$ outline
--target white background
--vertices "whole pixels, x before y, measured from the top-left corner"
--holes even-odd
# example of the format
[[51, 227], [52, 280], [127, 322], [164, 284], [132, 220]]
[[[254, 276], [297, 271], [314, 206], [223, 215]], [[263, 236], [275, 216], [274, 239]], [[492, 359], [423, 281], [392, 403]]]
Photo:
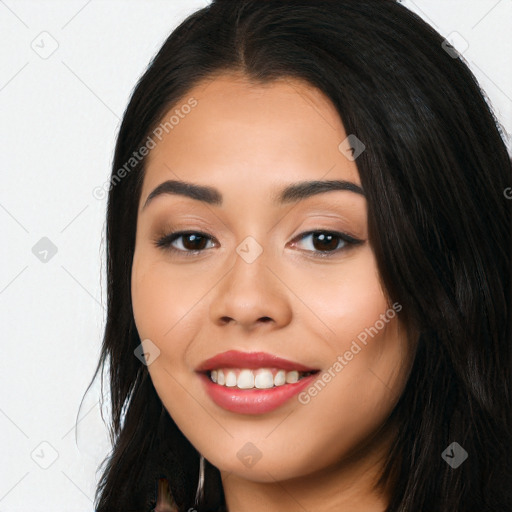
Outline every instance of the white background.
[[[2, 231], [0, 285], [2, 340], [0, 407], [0, 512], [21, 511], [90, 511], [99, 474], [95, 471], [110, 447], [98, 404], [99, 378], [86, 396], [79, 412], [79, 406], [98, 359], [105, 319], [104, 223], [106, 200], [93, 197], [92, 191], [109, 180], [114, 143], [120, 119], [136, 81], [173, 28], [193, 11], [208, 4], [208, 0], [94, 0], [42, 1], [0, 0], [0, 126], [1, 162], [0, 223]], [[456, 30], [469, 44], [463, 55], [475, 73], [506, 130], [512, 132], [512, 0], [411, 0], [402, 2], [434, 26], [445, 38]], [[57, 254], [42, 263], [31, 249], [45, 236], [56, 246]], [[58, 43], [57, 50], [45, 59], [39, 55]]]

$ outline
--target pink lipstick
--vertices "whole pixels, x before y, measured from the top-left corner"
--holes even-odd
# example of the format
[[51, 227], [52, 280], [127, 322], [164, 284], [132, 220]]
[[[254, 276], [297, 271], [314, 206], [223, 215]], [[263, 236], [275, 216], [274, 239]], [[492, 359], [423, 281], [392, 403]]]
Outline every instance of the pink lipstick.
[[232, 412], [244, 414], [261, 414], [272, 411], [282, 405], [312, 382], [319, 370], [305, 365], [263, 352], [243, 352], [232, 350], [214, 356], [200, 364], [196, 370], [199, 374], [208, 395], [219, 407]]

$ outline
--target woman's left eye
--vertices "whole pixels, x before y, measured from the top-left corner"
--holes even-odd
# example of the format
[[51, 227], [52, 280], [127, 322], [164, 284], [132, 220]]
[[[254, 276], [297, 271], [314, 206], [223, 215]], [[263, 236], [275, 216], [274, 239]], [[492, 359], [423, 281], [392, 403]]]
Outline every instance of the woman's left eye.
[[337, 253], [341, 251], [347, 250], [350, 246], [357, 245], [364, 241], [352, 237], [344, 233], [317, 230], [319, 231], [311, 231], [300, 235], [299, 240], [300, 242], [310, 238], [309, 246], [314, 248], [312, 249], [306, 249], [307, 252], [319, 253], [318, 256], [328, 256], [333, 253]]
[[[305, 240], [310, 239], [309, 246], [314, 249], [303, 249], [307, 252], [313, 253], [317, 256], [323, 257], [346, 250], [353, 246], [363, 243], [363, 241], [352, 237], [344, 233], [318, 230], [303, 233], [296, 238], [293, 243], [294, 246]], [[155, 246], [167, 250], [177, 253], [179, 252], [187, 256], [195, 255], [213, 246], [207, 247], [205, 245], [215, 239], [204, 233], [188, 231], [177, 232], [171, 233], [155, 241]], [[176, 241], [180, 247], [175, 246]]]

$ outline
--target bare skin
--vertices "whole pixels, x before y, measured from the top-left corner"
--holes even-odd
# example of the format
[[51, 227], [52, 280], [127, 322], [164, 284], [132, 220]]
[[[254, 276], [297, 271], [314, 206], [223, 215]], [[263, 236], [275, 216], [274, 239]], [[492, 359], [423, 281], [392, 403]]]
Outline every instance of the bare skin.
[[[283, 80], [265, 85], [255, 85], [238, 75], [223, 75], [196, 86], [182, 101], [195, 97], [198, 105], [168, 132], [149, 154], [138, 213], [136, 245], [132, 271], [132, 297], [135, 321], [141, 340], [148, 339], [161, 351], [148, 370], [161, 400], [180, 429], [204, 457], [220, 470], [229, 512], [292, 511], [383, 512], [388, 504], [389, 494], [372, 489], [382, 469], [383, 456], [394, 432], [381, 428], [402, 393], [413, 356], [405, 328], [382, 289], [373, 250], [368, 239], [366, 197], [349, 190], [331, 190], [291, 203], [276, 205], [271, 199], [285, 186], [305, 180], [345, 180], [361, 186], [357, 166], [337, 147], [348, 136], [334, 107], [321, 92], [297, 80]], [[221, 408], [209, 398], [195, 369], [204, 360], [232, 348], [244, 352], [263, 351], [312, 367], [332, 376], [321, 390], [291, 399], [272, 411], [261, 414], [239, 414]], [[159, 195], [143, 208], [149, 193], [165, 180], [178, 180], [214, 187], [223, 195], [222, 205], [207, 204], [196, 199], [171, 194]], [[172, 231], [204, 233], [209, 237], [196, 255], [189, 237], [180, 237], [172, 243], [175, 250], [155, 246], [155, 241]], [[235, 250], [250, 235], [264, 251], [250, 264]], [[345, 233], [362, 242], [354, 246], [337, 237], [329, 247], [304, 232]], [[345, 357], [359, 335], [375, 325], [381, 326], [353, 356]], [[254, 465], [245, 464], [237, 454], [248, 444], [261, 457]], [[342, 370], [332, 369], [342, 356]]]

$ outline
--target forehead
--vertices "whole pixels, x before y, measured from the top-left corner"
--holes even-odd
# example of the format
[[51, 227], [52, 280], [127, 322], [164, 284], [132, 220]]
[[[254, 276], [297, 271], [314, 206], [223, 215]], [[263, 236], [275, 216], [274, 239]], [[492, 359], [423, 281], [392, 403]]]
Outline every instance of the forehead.
[[[156, 147], [150, 151], [146, 161], [142, 199], [156, 186], [164, 180], [177, 179], [232, 188], [238, 184], [245, 189], [250, 186], [254, 190], [300, 180], [341, 179], [360, 184], [357, 167], [338, 147], [347, 136], [338, 113], [330, 101], [321, 91], [302, 81], [286, 78], [264, 84], [251, 82], [245, 77], [238, 74], [225, 74], [208, 79], [196, 85], [173, 106], [162, 119], [163, 132], [160, 140], [155, 139]], [[173, 123], [163, 125], [172, 117]], [[182, 108], [194, 104], [193, 108]]]

